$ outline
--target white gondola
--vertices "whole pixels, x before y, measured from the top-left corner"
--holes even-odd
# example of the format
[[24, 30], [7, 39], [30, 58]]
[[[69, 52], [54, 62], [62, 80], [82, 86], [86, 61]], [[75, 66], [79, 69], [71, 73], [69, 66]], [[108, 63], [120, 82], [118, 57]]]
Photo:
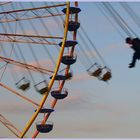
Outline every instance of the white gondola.
[[87, 71], [91, 77], [92, 76], [99, 77], [100, 76], [102, 72], [102, 68], [99, 64], [95, 63], [88, 69], [87, 70]]
[[40, 92], [38, 93], [43, 94], [48, 91], [48, 84], [46, 80], [45, 80], [43, 81], [42, 81], [35, 85], [34, 86], [37, 92]]
[[103, 69], [103, 72], [99, 79], [106, 82], [107, 81], [111, 79], [112, 75], [111, 70], [105, 66]]
[[30, 82], [27, 78], [23, 77], [23, 78], [19, 80], [16, 84], [16, 86], [20, 89], [24, 91], [28, 89], [30, 86]]

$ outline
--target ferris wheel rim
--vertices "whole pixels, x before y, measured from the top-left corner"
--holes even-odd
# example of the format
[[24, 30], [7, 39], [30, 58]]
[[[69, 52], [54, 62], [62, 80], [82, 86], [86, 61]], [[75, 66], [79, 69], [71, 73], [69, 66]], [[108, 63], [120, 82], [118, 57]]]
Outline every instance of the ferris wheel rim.
[[67, 36], [68, 29], [69, 13], [70, 2], [66, 2], [67, 11], [65, 21], [66, 25], [64, 29], [64, 35], [61, 48], [59, 54], [56, 65], [53, 75], [48, 85], [48, 91], [44, 94], [38, 107], [36, 111], [36, 113], [35, 111], [27, 125], [25, 126], [24, 131], [23, 129], [21, 136], [20, 134], [20, 138], [23, 138], [27, 132], [29, 128], [30, 128], [37, 116], [38, 116], [39, 112], [43, 106], [45, 102], [46, 101], [50, 91], [52, 87], [56, 76], [59, 69], [60, 63], [61, 63], [61, 59], [63, 55], [65, 44]]
[[[70, 69], [70, 65], [67, 65], [67, 66], [65, 70], [65, 75], [67, 75], [68, 74]], [[57, 103], [57, 99], [54, 99], [54, 102], [53, 100], [51, 108], [54, 109], [54, 108]], [[44, 118], [42, 122], [42, 124], [46, 122], [50, 114], [48, 113]], [[64, 79], [60, 86], [60, 92], [62, 90], [65, 83], [65, 81]], [[76, 42], [77, 31], [74, 31], [73, 36], [73, 40], [75, 40]], [[37, 129], [36, 131], [32, 137], [32, 138], [36, 138], [36, 137], [39, 133]], [[75, 17], [75, 22], [79, 21], [78, 20], [78, 14], [76, 14]], [[71, 54], [75, 52], [74, 51], [75, 45], [72, 47], [72, 51], [70, 52]], [[75, 2], [75, 6], [78, 7], [78, 2]]]

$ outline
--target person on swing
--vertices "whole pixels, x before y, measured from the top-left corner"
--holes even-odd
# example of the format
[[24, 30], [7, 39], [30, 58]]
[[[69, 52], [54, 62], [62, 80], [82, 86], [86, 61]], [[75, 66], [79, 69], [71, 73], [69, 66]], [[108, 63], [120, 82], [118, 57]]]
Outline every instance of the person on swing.
[[132, 56], [132, 61], [129, 65], [129, 68], [131, 68], [135, 67], [136, 61], [137, 60], [139, 60], [140, 58], [140, 39], [138, 38], [136, 38], [132, 39], [131, 37], [127, 37], [126, 39], [126, 43], [131, 45], [130, 48], [132, 48], [134, 51], [133, 58]]

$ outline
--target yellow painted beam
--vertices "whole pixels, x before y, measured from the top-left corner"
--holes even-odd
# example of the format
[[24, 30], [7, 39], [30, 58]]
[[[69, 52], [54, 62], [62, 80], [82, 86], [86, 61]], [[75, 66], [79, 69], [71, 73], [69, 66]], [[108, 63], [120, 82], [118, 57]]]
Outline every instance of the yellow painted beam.
[[61, 61], [63, 54], [65, 46], [65, 44], [67, 37], [68, 26], [69, 16], [69, 12], [70, 2], [67, 2], [66, 4], [67, 8], [67, 12], [65, 22], [64, 37], [62, 42], [62, 46], [60, 50], [60, 51], [56, 65], [53, 76], [50, 82], [49, 83], [48, 88], [48, 92], [47, 92], [44, 94], [40, 103], [40, 105], [37, 110], [32, 116], [28, 123], [25, 127], [20, 137], [21, 138], [23, 138], [33, 123], [37, 116], [40, 110], [43, 106], [47, 98], [53, 84], [57, 73], [58, 72]]

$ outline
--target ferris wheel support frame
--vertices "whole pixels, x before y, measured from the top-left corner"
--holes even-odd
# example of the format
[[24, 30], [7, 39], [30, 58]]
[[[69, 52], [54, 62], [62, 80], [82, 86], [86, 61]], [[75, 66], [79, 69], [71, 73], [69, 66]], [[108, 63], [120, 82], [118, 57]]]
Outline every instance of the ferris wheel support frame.
[[[49, 117], [50, 116], [50, 112], [49, 114], [48, 112], [44, 118], [41, 123], [44, 124], [45, 124], [45, 123]], [[57, 102], [57, 99], [54, 99], [51, 104], [51, 107], [53, 110]], [[36, 130], [32, 137], [32, 138], [36, 138], [39, 133], [39, 132], [40, 131]], [[61, 82], [63, 83], [60, 84], [59, 90], [61, 91], [65, 83], [65, 80]], [[66, 68], [65, 73], [65, 75], [67, 75], [69, 71], [70, 67], [69, 64]], [[74, 31], [73, 38], [73, 40], [76, 40], [77, 31]], [[75, 22], [78, 22], [78, 14], [76, 14], [75, 17]], [[74, 51], [75, 46], [73, 46], [71, 52], [70, 51], [71, 55]], [[78, 2], [75, 2], [75, 7], [78, 7]]]
[[28, 123], [23, 130], [21, 135], [20, 138], [23, 138], [33, 123], [39, 113], [39, 112], [43, 106], [46, 100], [51, 89], [55, 79], [57, 72], [58, 72], [61, 61], [63, 54], [65, 46], [65, 41], [66, 43], [68, 29], [69, 15], [70, 2], [66, 2], [66, 6], [67, 8], [66, 13], [65, 24], [64, 33], [64, 37], [62, 43], [62, 44], [58, 58], [54, 72], [53, 76], [48, 85], [48, 91], [44, 94], [40, 103], [40, 105], [36, 111], [31, 117]]

